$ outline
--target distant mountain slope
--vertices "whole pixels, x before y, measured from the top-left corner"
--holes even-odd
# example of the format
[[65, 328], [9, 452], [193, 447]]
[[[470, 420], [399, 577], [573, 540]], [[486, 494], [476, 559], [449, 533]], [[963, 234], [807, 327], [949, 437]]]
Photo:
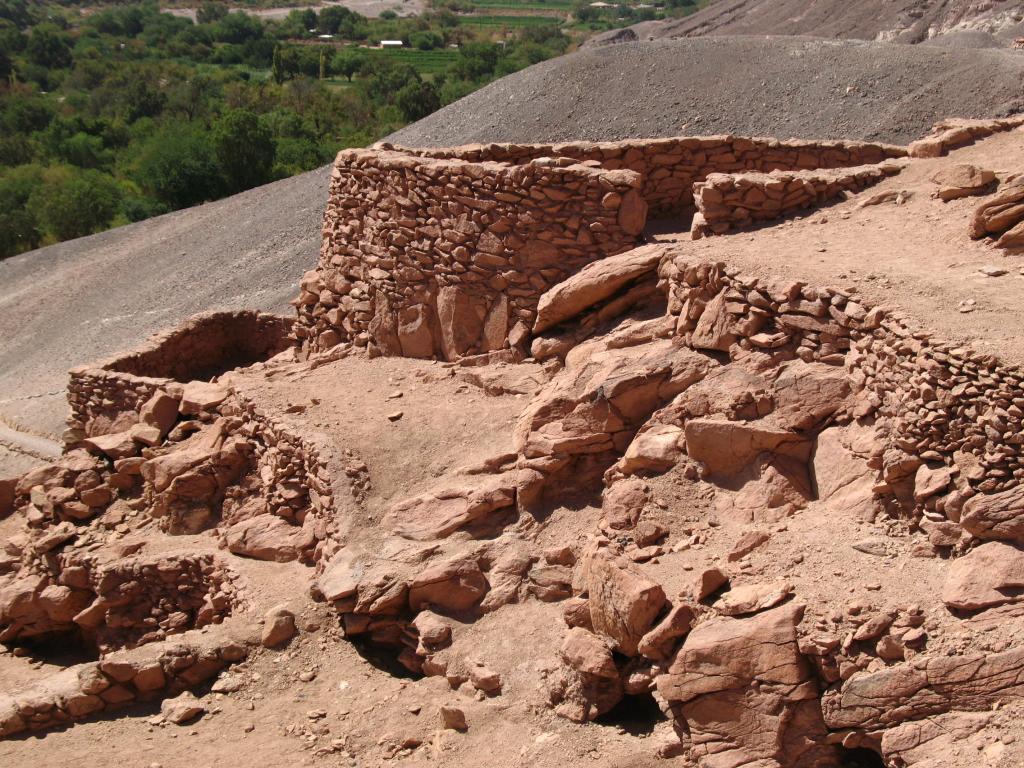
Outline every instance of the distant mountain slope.
[[1005, 50], [963, 50], [846, 40], [715, 36], [620, 44], [584, 50], [536, 65], [496, 82], [390, 136], [395, 143], [434, 145], [456, 142], [600, 139], [717, 132], [795, 137], [872, 139], [904, 143], [922, 135], [936, 120], [951, 116], [993, 116], [1024, 109], [1024, 54]]
[[636, 24], [626, 32], [619, 30], [591, 39], [588, 46], [630, 39], [639, 40], [710, 35], [794, 35], [886, 41], [915, 44], [946, 35], [966, 32], [973, 33], [958, 42], [966, 47], [1004, 46], [1024, 34], [1024, 0], [852, 0], [718, 0], [709, 6], [683, 19]]

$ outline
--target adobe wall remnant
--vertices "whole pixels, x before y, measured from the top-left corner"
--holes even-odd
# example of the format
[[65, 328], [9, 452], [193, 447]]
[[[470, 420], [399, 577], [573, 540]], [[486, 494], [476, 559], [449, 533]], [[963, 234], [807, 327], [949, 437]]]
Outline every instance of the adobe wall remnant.
[[694, 197], [698, 212], [692, 223], [691, 232], [694, 240], [709, 234], [723, 234], [731, 229], [780, 218], [789, 213], [825, 204], [839, 197], [845, 192], [858, 192], [900, 172], [903, 167], [895, 162], [888, 161], [881, 164], [837, 170], [795, 171], [774, 171], [767, 173], [712, 174], [705, 181], [694, 184]]

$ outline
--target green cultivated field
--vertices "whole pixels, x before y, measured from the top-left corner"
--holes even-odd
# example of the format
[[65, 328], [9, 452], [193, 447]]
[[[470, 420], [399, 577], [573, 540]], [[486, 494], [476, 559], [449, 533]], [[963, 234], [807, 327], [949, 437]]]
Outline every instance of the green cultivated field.
[[411, 64], [421, 75], [433, 75], [445, 71], [458, 57], [458, 49], [440, 49], [425, 51], [415, 49], [403, 48], [401, 49], [367, 49], [363, 51], [371, 58], [377, 57], [388, 58], [397, 63]]
[[554, 21], [551, 17], [532, 15], [511, 16], [503, 15], [475, 15], [471, 16], [460, 16], [461, 25], [468, 27], [484, 27], [488, 28], [501, 27], [525, 27], [551, 25]]

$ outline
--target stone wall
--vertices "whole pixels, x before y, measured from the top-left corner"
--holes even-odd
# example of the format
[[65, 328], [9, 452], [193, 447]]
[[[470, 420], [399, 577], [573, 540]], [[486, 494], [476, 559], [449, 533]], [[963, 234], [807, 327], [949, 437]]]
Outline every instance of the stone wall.
[[907, 149], [910, 156], [917, 158], [939, 157], [947, 154], [949, 150], [971, 144], [977, 140], [996, 133], [1015, 129], [1024, 126], [1024, 115], [1002, 119], [950, 119], [941, 121], [935, 125], [929, 135], [910, 144]]
[[307, 349], [322, 350], [347, 340], [381, 354], [451, 359], [518, 346], [526, 339], [540, 294], [592, 260], [633, 248], [644, 227], [647, 208], [636, 189], [642, 180], [632, 171], [610, 171], [564, 160], [539, 159], [523, 164], [425, 158], [384, 150], [346, 150], [337, 155], [323, 230], [324, 238], [318, 269], [305, 275], [297, 303], [300, 321], [295, 333]]
[[839, 197], [845, 192], [858, 192], [900, 172], [902, 166], [893, 161], [847, 169], [804, 171], [774, 171], [770, 173], [712, 174], [705, 181], [694, 184], [694, 196], [697, 209], [691, 228], [694, 239], [710, 234], [723, 234], [733, 228], [780, 218], [793, 212], [822, 205]]
[[[1024, 420], [1024, 372], [1002, 365], [994, 356], [975, 353], [967, 348], [933, 341], [927, 333], [914, 331], [899, 314], [866, 304], [854, 296], [834, 288], [813, 288], [794, 281], [765, 282], [724, 268], [721, 264], [689, 263], [684, 254], [675, 253], [663, 260], [659, 270], [669, 289], [669, 311], [676, 319], [676, 332], [689, 346], [739, 354], [760, 354], [843, 365], [856, 387], [867, 392], [866, 404], [846, 418], [872, 418], [884, 424], [889, 441], [884, 454], [875, 458], [880, 478], [877, 492], [913, 506], [916, 501], [925, 502], [925, 507], [958, 520], [960, 509], [970, 497], [1014, 489], [1024, 477], [1019, 448]], [[914, 472], [927, 463], [933, 470], [943, 468], [938, 490], [927, 499], [906, 497], [914, 491]]]
[[130, 651], [111, 654], [102, 660], [73, 666], [47, 678], [33, 687], [10, 695], [0, 695], [0, 739], [26, 732], [57, 727], [139, 702], [160, 699], [207, 681], [225, 667], [246, 657], [249, 651], [245, 643], [224, 637], [193, 633], [188, 639], [149, 645]]
[[497, 144], [438, 149], [396, 149], [384, 143], [370, 150], [348, 150], [337, 155], [323, 231], [324, 237], [318, 268], [304, 276], [298, 300], [297, 340], [307, 351], [320, 351], [347, 341], [377, 353], [450, 360], [513, 347], [525, 351], [540, 295], [593, 260], [628, 250], [642, 233], [648, 209], [661, 217], [693, 212], [693, 185], [715, 172], [767, 171], [857, 166], [906, 155], [900, 147], [854, 142], [783, 141], [719, 136], [622, 142], [521, 145]]
[[850, 141], [781, 140], [761, 137], [749, 138], [723, 135], [606, 142], [578, 142], [530, 145], [508, 144], [469, 145], [460, 147], [436, 149], [401, 149], [401, 151], [427, 157], [457, 158], [475, 162], [488, 161], [523, 163], [541, 157], [567, 157], [582, 162], [596, 163], [609, 170], [626, 169], [639, 173], [642, 178], [641, 193], [648, 204], [653, 217], [668, 217], [689, 214], [693, 207], [692, 186], [714, 173], [769, 172], [775, 170], [804, 170], [858, 166], [906, 156], [906, 149], [897, 146]]
[[270, 314], [246, 310], [233, 312], [209, 312], [196, 315], [172, 329], [154, 335], [138, 348], [102, 362], [70, 369], [67, 396], [71, 410], [64, 439], [67, 445], [77, 445], [84, 437], [122, 431], [134, 423], [131, 416], [159, 389], [165, 389], [174, 382], [209, 379], [226, 371], [267, 359], [289, 347], [293, 319]]

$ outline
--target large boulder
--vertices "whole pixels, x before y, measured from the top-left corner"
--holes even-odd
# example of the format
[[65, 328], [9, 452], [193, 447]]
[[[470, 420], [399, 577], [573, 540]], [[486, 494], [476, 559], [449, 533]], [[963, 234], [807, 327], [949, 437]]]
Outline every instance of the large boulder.
[[580, 627], [573, 627], [569, 631], [558, 653], [565, 666], [562, 674], [553, 681], [551, 694], [556, 713], [575, 722], [587, 722], [609, 711], [623, 698], [623, 685], [611, 651], [607, 645], [600, 637]]
[[568, 456], [626, 449], [636, 430], [654, 410], [702, 378], [718, 364], [710, 358], [664, 338], [649, 343], [623, 348], [605, 348], [603, 340], [595, 340], [576, 348], [567, 360], [567, 366], [531, 402], [520, 417], [514, 433], [515, 447], [527, 457]]
[[642, 247], [590, 263], [564, 281], [554, 286], [540, 297], [533, 333], [540, 333], [578, 314], [613, 295], [623, 287], [640, 277], [654, 274], [664, 250], [662, 246], [653, 245]]
[[965, 197], [983, 194], [992, 186], [996, 178], [993, 171], [986, 169], [982, 169], [970, 164], [956, 164], [942, 168], [932, 175], [931, 179], [939, 188], [933, 193], [934, 197], [947, 201]]
[[595, 632], [608, 638], [616, 650], [628, 657], [638, 653], [638, 645], [666, 604], [666, 596], [661, 586], [647, 577], [629, 562], [612, 559], [603, 549], [591, 550], [586, 554], [581, 566], [589, 600], [591, 624]]
[[445, 538], [460, 528], [482, 519], [497, 511], [513, 506], [515, 502], [515, 483], [511, 473], [487, 478], [475, 486], [443, 489], [407, 499], [393, 506], [385, 521], [398, 535], [411, 540], [424, 541]]
[[951, 563], [942, 591], [942, 600], [950, 609], [974, 611], [1024, 599], [1024, 550], [1002, 542], [987, 542]]
[[817, 436], [811, 460], [812, 478], [819, 499], [828, 502], [829, 508], [836, 514], [855, 517], [864, 520], [875, 519], [877, 503], [872, 489], [876, 481], [876, 473], [868, 465], [869, 458], [876, 449], [877, 436], [873, 427], [868, 427], [852, 424], [845, 426], [836, 426], [825, 429]]
[[691, 631], [666, 672], [656, 678], [658, 692], [668, 703], [691, 737], [691, 751], [705, 768], [732, 768], [736, 766], [783, 767], [835, 766], [837, 761], [832, 748], [825, 744], [826, 733], [818, 705], [818, 693], [811, 669], [798, 649], [796, 631], [804, 610], [802, 605], [788, 604], [745, 619], [723, 618], [705, 622]]
[[229, 527], [224, 535], [228, 549], [233, 553], [261, 560], [284, 562], [298, 559], [316, 543], [310, 530], [289, 523], [279, 516], [267, 513], [240, 521]]
[[1024, 542], [1024, 485], [1019, 485], [1004, 491], [992, 494], [979, 494], [971, 498], [964, 504], [960, 522], [963, 528], [978, 538], [1008, 540]]
[[429, 567], [413, 578], [409, 585], [408, 599], [411, 609], [418, 611], [426, 607], [431, 607], [441, 612], [450, 611], [458, 612], [467, 610], [479, 603], [486, 593], [489, 585], [476, 560], [467, 559], [455, 559]]
[[806, 461], [810, 452], [810, 442], [803, 435], [767, 424], [752, 422], [731, 421], [723, 418], [709, 417], [688, 420], [684, 427], [687, 454], [692, 458], [703, 463], [712, 476], [734, 476], [748, 466], [761, 454], [765, 452], [779, 454]]

